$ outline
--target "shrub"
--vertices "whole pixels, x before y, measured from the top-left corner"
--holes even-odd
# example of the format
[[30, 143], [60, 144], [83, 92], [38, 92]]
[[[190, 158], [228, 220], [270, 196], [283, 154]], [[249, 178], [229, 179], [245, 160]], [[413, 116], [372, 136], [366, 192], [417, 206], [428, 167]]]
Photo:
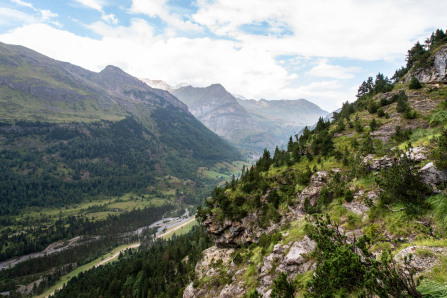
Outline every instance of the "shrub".
[[316, 248], [313, 254], [317, 261], [316, 268], [311, 280], [307, 286], [307, 297], [346, 297], [350, 294], [356, 293], [358, 297], [422, 297], [416, 288], [416, 283], [413, 277], [415, 273], [414, 268], [410, 266], [411, 258], [404, 260], [403, 268], [394, 261], [390, 252], [384, 251], [380, 262], [376, 260], [374, 255], [367, 250], [371, 239], [367, 236], [362, 236], [356, 241], [349, 241], [347, 236], [340, 232], [339, 227], [327, 217], [316, 217], [313, 225], [306, 226], [306, 233], [308, 237], [316, 242]]
[[395, 131], [395, 133], [390, 137], [398, 143], [408, 140], [412, 132], [412, 130], [410, 129], [403, 130], [400, 126], [396, 126]]
[[355, 121], [354, 126], [355, 130], [359, 133], [363, 132], [363, 127], [360, 122], [361, 121]]
[[381, 203], [385, 204], [401, 202], [405, 204], [404, 209], [410, 214], [421, 213], [421, 207], [425, 207], [425, 196], [430, 193], [430, 189], [422, 180], [419, 173], [412, 163], [412, 162], [405, 154], [399, 161], [394, 162], [391, 168], [382, 171], [376, 181], [381, 189], [379, 197]]
[[347, 189], [344, 194], [344, 198], [346, 202], [352, 202], [354, 198], [353, 192], [349, 189]]
[[412, 108], [406, 107], [408, 108], [404, 111], [404, 115], [403, 113], [405, 119], [414, 119], [418, 116], [417, 115], [416, 111], [411, 109]]
[[294, 297], [295, 289], [295, 285], [287, 280], [287, 274], [283, 272], [281, 272], [276, 279], [273, 280], [273, 288], [271, 293], [271, 297], [274, 298], [292, 298]]
[[417, 78], [413, 76], [411, 80], [409, 85], [409, 89], [418, 89], [422, 88], [422, 86], [420, 82]]
[[435, 141], [435, 147], [432, 152], [432, 157], [434, 161], [435, 164], [438, 168], [447, 169], [447, 129], [442, 129], [441, 134]]
[[375, 118], [372, 118], [372, 119], [369, 124], [371, 132], [372, 131], [373, 131], [377, 129], [378, 125], [378, 124]]
[[408, 98], [404, 91], [402, 89], [397, 96], [397, 104], [396, 108], [397, 112], [402, 113], [407, 109], [409, 108], [408, 99]]
[[368, 112], [372, 114], [376, 112], [378, 108], [378, 107], [374, 100], [371, 100], [368, 104]]
[[385, 115], [385, 113], [383, 109], [381, 108], [380, 107], [377, 111], [378, 118], [379, 117], [384, 117]]

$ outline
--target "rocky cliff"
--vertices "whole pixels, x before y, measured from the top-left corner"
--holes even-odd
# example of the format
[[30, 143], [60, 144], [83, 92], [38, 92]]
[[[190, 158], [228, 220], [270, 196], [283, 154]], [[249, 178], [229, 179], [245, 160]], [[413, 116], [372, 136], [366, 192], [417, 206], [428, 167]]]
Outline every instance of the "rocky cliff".
[[429, 67], [425, 68], [416, 69], [410, 73], [413, 75], [407, 77], [406, 81], [410, 81], [412, 76], [417, 77], [420, 82], [436, 84], [437, 83], [447, 83], [447, 45], [444, 45], [435, 51], [430, 58], [432, 62]]

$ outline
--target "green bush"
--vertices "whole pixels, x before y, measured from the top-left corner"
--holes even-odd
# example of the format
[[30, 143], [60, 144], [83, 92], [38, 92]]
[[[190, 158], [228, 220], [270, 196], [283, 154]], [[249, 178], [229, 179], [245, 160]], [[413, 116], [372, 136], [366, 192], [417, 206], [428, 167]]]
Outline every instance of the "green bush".
[[289, 282], [287, 279], [287, 274], [283, 272], [281, 272], [276, 279], [273, 280], [273, 288], [271, 293], [271, 297], [274, 298], [293, 298], [294, 296], [296, 286], [292, 283], [294, 282]]
[[354, 197], [353, 192], [349, 189], [347, 189], [344, 194], [344, 198], [346, 202], [350, 202], [353, 201]]
[[402, 89], [398, 94], [397, 97], [397, 104], [396, 108], [397, 112], [402, 113], [409, 108], [408, 99], [407, 95], [405, 93]]
[[411, 160], [404, 155], [399, 161], [394, 162], [391, 168], [382, 171], [376, 181], [381, 189], [379, 197], [381, 204], [400, 203], [405, 203], [404, 207], [408, 214], [412, 214], [421, 213], [421, 207], [425, 207], [426, 203], [425, 202], [426, 195], [430, 193], [430, 189], [422, 180], [419, 173], [414, 165], [413, 165]]
[[371, 131], [375, 131], [377, 129], [378, 125], [378, 124], [375, 118], [372, 118], [372, 119], [369, 124], [370, 128]]
[[416, 77], [412, 77], [412, 78], [409, 85], [409, 89], [418, 89], [422, 88], [422, 86], [420, 82]]
[[418, 116], [417, 115], [416, 111], [411, 109], [412, 108], [407, 107], [407, 108], [404, 112], [403, 114], [405, 119], [414, 119]]
[[435, 139], [434, 144], [435, 142], [435, 147], [432, 152], [432, 157], [434, 161], [435, 164], [438, 168], [447, 169], [447, 129], [442, 129], [441, 131], [441, 135], [437, 138]]
[[316, 248], [312, 255], [318, 261], [311, 281], [307, 284], [307, 297], [346, 297], [350, 294], [361, 297], [422, 297], [416, 288], [414, 278], [415, 270], [410, 266], [411, 258], [404, 260], [403, 268], [394, 261], [390, 253], [384, 251], [380, 262], [376, 260], [374, 255], [367, 250], [371, 239], [366, 236], [361, 236], [356, 242], [348, 241], [348, 237], [342, 233], [337, 225], [327, 217], [316, 217], [313, 225], [306, 226], [306, 235], [316, 242]]

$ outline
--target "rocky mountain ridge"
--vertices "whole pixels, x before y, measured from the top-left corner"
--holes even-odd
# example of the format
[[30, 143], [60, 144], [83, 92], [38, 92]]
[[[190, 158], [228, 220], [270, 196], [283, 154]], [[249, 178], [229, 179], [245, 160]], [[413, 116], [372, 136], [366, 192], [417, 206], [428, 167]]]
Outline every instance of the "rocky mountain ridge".
[[259, 155], [264, 148], [274, 149], [276, 145], [283, 146], [291, 135], [298, 133], [303, 127], [313, 125], [320, 117], [324, 117], [328, 113], [305, 99], [291, 100], [263, 100], [257, 101], [237, 98], [231, 94], [220, 84], [215, 84], [202, 88], [189, 86], [173, 87], [162, 81], [157, 80], [141, 79], [152, 87], [158, 86], [167, 90], [187, 105], [191, 113], [215, 133], [223, 137], [237, 146]]

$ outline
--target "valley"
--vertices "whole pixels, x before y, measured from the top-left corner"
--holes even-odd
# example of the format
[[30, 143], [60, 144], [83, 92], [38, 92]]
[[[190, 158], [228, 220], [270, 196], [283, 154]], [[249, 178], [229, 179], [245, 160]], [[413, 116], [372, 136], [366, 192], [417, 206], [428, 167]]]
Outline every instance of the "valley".
[[[407, 52], [404, 65], [390, 78], [380, 72], [361, 82], [353, 101], [346, 101], [331, 114], [295, 93], [302, 93], [327, 104], [329, 100], [339, 101], [348, 93], [342, 90], [357, 73], [367, 73], [368, 63], [353, 67], [358, 58], [347, 61], [343, 55], [313, 60], [302, 55], [289, 55], [289, 50], [270, 49], [274, 70], [262, 63], [245, 72], [238, 68], [224, 81], [237, 91], [247, 87], [246, 93], [258, 96], [256, 100], [234, 95], [211, 77], [199, 81], [195, 76], [195, 68], [175, 69], [177, 60], [159, 70], [161, 77], [181, 79], [188, 78], [204, 88], [182, 83], [173, 87], [161, 80], [140, 79], [122, 70], [127, 69], [139, 75], [158, 73], [124, 63], [125, 67], [98, 64], [95, 71], [48, 57], [26, 47], [0, 42], [0, 295], [14, 297], [218, 297], [222, 298], [297, 297], [447, 297], [447, 34], [438, 28], [422, 44], [417, 42]], [[111, 26], [94, 25], [96, 33], [119, 28], [114, 39], [130, 33], [102, 7], [89, 5]], [[139, 24], [138, 36], [148, 44], [163, 44], [162, 33], [150, 30], [149, 25], [134, 18], [131, 24]], [[11, 1], [49, 19], [57, 16], [23, 1]], [[207, 63], [193, 66], [211, 73], [216, 56]], [[248, 78], [260, 75], [266, 78], [255, 89]], [[222, 34], [221, 49], [235, 42]], [[276, 100], [261, 99], [260, 94], [265, 91]], [[245, 50], [234, 44], [230, 47], [236, 54]], [[197, 25], [201, 17], [190, 17], [191, 25]], [[177, 14], [165, 13], [164, 18], [177, 19]], [[123, 61], [138, 52], [122, 55]], [[154, 36], [140, 35], [149, 30]], [[133, 5], [129, 11], [139, 14]], [[209, 38], [195, 37], [207, 43]]]
[[[213, 187], [240, 174], [241, 166], [246, 162], [235, 148], [206, 128], [188, 112], [186, 106], [168, 92], [150, 87], [114, 66], [108, 66], [101, 72], [95, 73], [71, 64], [55, 60], [23, 47], [0, 43], [0, 169], [0, 260], [2, 268], [0, 275], [0, 291], [14, 295], [42, 294], [62, 276], [76, 274], [90, 266], [94, 260], [118, 247], [125, 247], [139, 241], [148, 244], [154, 236], [183, 223], [182, 216], [187, 209], [186, 217], [191, 215]], [[178, 231], [185, 233], [193, 226], [191, 222]], [[167, 231], [163, 238], [170, 238], [172, 233]]]

